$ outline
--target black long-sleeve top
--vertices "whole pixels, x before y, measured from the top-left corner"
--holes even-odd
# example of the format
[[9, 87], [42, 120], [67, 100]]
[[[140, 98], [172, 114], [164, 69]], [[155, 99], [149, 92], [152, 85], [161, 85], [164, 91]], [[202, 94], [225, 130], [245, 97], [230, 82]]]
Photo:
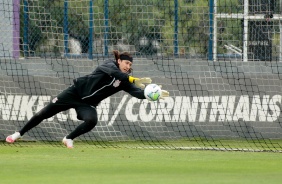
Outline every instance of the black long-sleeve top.
[[82, 100], [86, 103], [91, 105], [96, 106], [104, 99], [122, 90], [139, 99], [145, 99], [144, 90], [138, 88], [128, 80], [129, 76], [128, 74], [122, 72], [119, 68], [117, 64], [114, 60], [110, 60], [105, 62], [96, 68], [91, 74], [81, 77], [74, 79], [74, 85], [78, 94]]

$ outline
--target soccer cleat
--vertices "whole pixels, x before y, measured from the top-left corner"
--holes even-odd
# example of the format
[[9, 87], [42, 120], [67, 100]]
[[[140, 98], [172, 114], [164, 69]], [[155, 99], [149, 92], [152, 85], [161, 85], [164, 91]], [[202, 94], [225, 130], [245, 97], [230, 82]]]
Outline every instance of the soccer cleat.
[[14, 134], [10, 135], [6, 138], [6, 142], [10, 143], [14, 143], [17, 139], [21, 138], [21, 136], [19, 132], [15, 132]]
[[62, 141], [64, 145], [68, 148], [73, 148], [73, 140], [71, 139], [67, 139], [65, 136]]

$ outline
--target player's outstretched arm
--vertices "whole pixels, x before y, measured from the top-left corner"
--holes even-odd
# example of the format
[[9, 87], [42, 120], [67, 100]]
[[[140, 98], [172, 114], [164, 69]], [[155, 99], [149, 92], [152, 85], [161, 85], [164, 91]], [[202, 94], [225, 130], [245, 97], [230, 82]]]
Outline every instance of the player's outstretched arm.
[[152, 82], [151, 78], [138, 78], [130, 76], [129, 77], [129, 82], [134, 84], [139, 88], [143, 89], [145, 88], [145, 84], [150, 84]]

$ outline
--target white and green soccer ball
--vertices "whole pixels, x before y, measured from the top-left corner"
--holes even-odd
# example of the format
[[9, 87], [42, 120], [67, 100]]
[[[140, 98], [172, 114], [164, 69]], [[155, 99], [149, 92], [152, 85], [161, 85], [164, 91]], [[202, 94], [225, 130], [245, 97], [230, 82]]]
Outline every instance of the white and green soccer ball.
[[147, 99], [150, 101], [156, 101], [160, 99], [162, 91], [161, 90], [160, 86], [159, 86], [156, 84], [150, 84], [146, 86], [144, 90], [144, 95], [146, 98]]

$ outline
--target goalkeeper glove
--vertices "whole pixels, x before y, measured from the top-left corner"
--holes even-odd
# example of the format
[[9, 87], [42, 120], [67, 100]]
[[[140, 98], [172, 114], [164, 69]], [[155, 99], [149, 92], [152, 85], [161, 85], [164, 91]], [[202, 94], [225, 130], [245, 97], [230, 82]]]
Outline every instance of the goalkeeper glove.
[[169, 97], [169, 92], [165, 90], [160, 91], [162, 92], [161, 95], [161, 97], [159, 98], [164, 99], [165, 97]]
[[[161, 90], [161, 94], [160, 99], [164, 99], [165, 97], [169, 97], [169, 92], [165, 90]], [[159, 85], [160, 88], [163, 88], [161, 87], [163, 86]]]
[[129, 77], [129, 81], [130, 83], [134, 83], [137, 87], [144, 89], [145, 88], [145, 84], [143, 83], [150, 84], [152, 82], [151, 78], [137, 78], [130, 76]]

